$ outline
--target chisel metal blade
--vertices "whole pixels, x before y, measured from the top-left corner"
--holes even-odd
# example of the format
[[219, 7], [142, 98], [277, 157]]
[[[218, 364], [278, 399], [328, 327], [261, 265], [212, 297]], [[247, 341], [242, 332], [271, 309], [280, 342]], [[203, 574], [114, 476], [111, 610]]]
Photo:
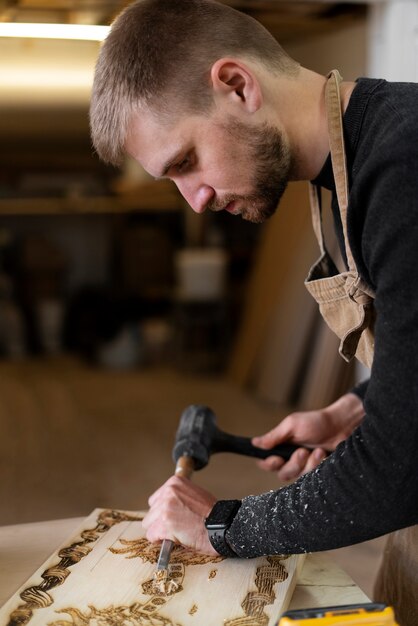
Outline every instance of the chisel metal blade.
[[162, 570], [167, 570], [168, 568], [170, 557], [172, 551], [173, 545], [173, 541], [166, 539], [164, 539], [162, 543], [158, 560], [157, 565], [157, 571]]

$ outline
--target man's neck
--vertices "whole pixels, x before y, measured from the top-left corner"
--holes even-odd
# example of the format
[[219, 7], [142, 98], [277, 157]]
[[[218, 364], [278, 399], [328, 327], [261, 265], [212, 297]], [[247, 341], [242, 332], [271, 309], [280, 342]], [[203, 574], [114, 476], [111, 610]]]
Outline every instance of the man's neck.
[[[275, 92], [277, 97], [277, 106], [279, 123], [283, 124], [287, 133], [293, 158], [293, 164], [291, 175], [292, 180], [313, 180], [320, 172], [329, 154], [329, 141], [325, 100], [325, 89], [327, 78], [302, 67], [297, 78], [287, 78], [279, 79]], [[342, 110], [345, 112], [352, 92], [355, 86], [354, 82], [342, 82], [341, 87]]]

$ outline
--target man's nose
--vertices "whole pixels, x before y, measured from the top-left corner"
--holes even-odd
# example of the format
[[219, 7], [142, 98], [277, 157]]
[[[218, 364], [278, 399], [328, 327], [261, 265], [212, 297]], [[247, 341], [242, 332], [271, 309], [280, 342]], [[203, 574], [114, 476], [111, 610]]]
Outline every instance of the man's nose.
[[204, 184], [200, 184], [195, 187], [190, 186], [186, 184], [178, 183], [178, 187], [180, 192], [191, 207], [196, 213], [203, 213], [211, 199], [214, 197], [215, 193], [214, 189], [208, 185]]

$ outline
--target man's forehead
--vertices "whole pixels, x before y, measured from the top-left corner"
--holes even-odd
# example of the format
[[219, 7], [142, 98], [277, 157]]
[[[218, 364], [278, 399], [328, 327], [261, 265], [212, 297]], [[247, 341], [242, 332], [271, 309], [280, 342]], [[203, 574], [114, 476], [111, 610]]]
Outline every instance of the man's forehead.
[[167, 152], [173, 140], [171, 139], [172, 131], [167, 125], [162, 123], [156, 116], [144, 111], [138, 111], [132, 115], [129, 123], [125, 143], [125, 149], [128, 154], [141, 163], [142, 166], [153, 175], [158, 175], [160, 168], [159, 163], [168, 159]]

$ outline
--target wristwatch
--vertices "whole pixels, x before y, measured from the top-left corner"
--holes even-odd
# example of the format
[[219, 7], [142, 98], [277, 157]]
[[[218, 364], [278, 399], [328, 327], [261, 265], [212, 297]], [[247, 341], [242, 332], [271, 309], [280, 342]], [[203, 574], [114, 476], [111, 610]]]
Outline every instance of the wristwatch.
[[241, 500], [218, 500], [205, 520], [205, 526], [208, 532], [210, 542], [214, 548], [221, 556], [230, 557], [236, 557], [236, 554], [226, 540], [225, 534], [231, 525], [241, 505]]

